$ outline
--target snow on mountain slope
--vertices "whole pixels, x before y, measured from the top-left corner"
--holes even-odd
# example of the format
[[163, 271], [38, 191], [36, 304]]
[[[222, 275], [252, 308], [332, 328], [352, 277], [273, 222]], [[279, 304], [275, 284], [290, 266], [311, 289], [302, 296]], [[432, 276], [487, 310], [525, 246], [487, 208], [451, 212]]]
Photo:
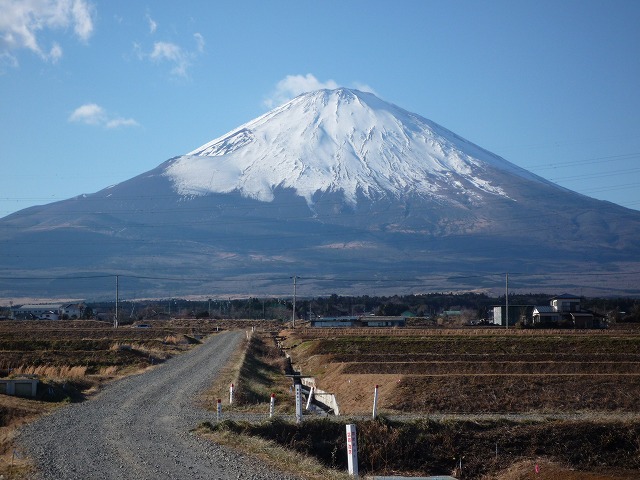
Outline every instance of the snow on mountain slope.
[[386, 196], [401, 198], [410, 194], [447, 201], [454, 192], [472, 202], [480, 200], [486, 195], [509, 198], [508, 192], [494, 181], [491, 170], [505, 171], [536, 182], [548, 182], [465, 140], [433, 122], [381, 100], [372, 94], [342, 88], [334, 90], [321, 90], [303, 95], [175, 160], [164, 170], [179, 194], [188, 196], [239, 191], [243, 196], [267, 202], [272, 201], [276, 188], [291, 188], [311, 206], [318, 192], [341, 193], [347, 202], [355, 204], [359, 194], [371, 198]]

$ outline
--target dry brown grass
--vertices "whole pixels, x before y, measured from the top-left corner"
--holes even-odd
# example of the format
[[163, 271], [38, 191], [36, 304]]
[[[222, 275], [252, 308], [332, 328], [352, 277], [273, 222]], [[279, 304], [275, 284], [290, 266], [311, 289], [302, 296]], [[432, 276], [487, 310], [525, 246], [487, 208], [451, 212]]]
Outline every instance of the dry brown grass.
[[184, 337], [180, 338], [178, 336], [174, 335], [169, 335], [164, 338], [164, 343], [167, 344], [174, 345], [178, 345], [182, 343], [186, 343], [184, 341]]
[[592, 422], [576, 421], [512, 422], [503, 420], [491, 421], [436, 421], [423, 419], [409, 422], [397, 422], [384, 419], [331, 421], [317, 418], [306, 420], [301, 424], [275, 419], [269, 422], [257, 423], [226, 421], [215, 425], [205, 424], [208, 430], [229, 438], [240, 446], [256, 437], [272, 442], [302, 454], [316, 457], [322, 464], [342, 472], [346, 470], [346, 454], [345, 423], [357, 424], [359, 466], [361, 475], [401, 475], [416, 476], [449, 474], [455, 472], [462, 457], [462, 472], [456, 470], [455, 477], [473, 480], [513, 480], [521, 478], [541, 478], [531, 476], [537, 462], [542, 478], [572, 479], [585, 478], [592, 480], [639, 478], [640, 466], [637, 437], [640, 430], [640, 424], [636, 422]]
[[118, 367], [116, 366], [109, 366], [105, 367], [101, 367], [98, 372], [99, 375], [103, 377], [110, 377], [116, 375], [118, 372]]
[[81, 379], [86, 377], [87, 371], [87, 366], [73, 366], [69, 365], [59, 366], [42, 366], [19, 366], [12, 371], [12, 376], [19, 376], [23, 375], [36, 376], [40, 378], [47, 379], [63, 380], [72, 379]]

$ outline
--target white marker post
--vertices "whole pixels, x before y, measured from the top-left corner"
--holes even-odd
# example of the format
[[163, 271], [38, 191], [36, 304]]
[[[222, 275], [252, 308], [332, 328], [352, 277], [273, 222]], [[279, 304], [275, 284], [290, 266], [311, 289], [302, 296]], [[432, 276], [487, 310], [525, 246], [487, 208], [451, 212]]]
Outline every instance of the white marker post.
[[233, 382], [230, 386], [229, 391], [229, 404], [232, 405], [233, 403], [234, 386]]
[[372, 417], [374, 420], [377, 416], [377, 412], [378, 394], [378, 390], [379, 386], [377, 385], [375, 385], [374, 394], [373, 409], [372, 413]]
[[269, 417], [272, 418], [274, 414], [275, 406], [275, 395], [273, 392], [271, 395], [270, 402]]
[[222, 417], [222, 401], [221, 399], [217, 399], [217, 421], [220, 421]]
[[347, 424], [346, 427], [347, 451], [348, 457], [348, 471], [349, 475], [356, 477], [359, 475], [358, 470], [357, 443], [356, 424]]
[[311, 387], [308, 398], [306, 406], [306, 408], [304, 409], [308, 410], [310, 409], [314, 392], [314, 387]]
[[302, 421], [302, 402], [301, 385], [296, 383], [295, 387], [295, 391], [296, 413], [296, 423], [301, 423]]

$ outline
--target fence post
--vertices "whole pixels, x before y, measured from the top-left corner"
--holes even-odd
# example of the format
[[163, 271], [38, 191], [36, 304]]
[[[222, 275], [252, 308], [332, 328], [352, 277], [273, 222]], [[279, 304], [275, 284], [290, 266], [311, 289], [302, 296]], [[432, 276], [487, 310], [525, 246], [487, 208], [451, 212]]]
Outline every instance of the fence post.
[[275, 393], [272, 393], [271, 395], [270, 402], [269, 413], [269, 417], [272, 418], [274, 414], [275, 408]]
[[314, 392], [314, 388], [316, 387], [311, 387], [310, 390], [306, 406], [306, 408], [304, 409], [308, 410], [310, 409]]
[[347, 449], [348, 461], [348, 474], [357, 478], [359, 473], [358, 470], [357, 445], [357, 441], [356, 424], [347, 424], [346, 427]]
[[377, 416], [377, 412], [378, 394], [378, 390], [379, 386], [377, 385], [375, 385], [374, 394], [373, 406], [372, 417], [374, 420]]
[[295, 392], [296, 414], [296, 423], [301, 423], [302, 419], [302, 402], [301, 385], [296, 383], [295, 388]]

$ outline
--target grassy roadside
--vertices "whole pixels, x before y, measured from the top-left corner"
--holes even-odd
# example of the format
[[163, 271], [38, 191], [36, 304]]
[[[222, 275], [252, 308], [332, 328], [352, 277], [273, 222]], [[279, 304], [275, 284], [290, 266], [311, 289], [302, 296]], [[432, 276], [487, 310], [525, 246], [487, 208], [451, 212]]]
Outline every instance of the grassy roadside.
[[281, 445], [274, 441], [246, 432], [242, 432], [235, 428], [234, 422], [223, 422], [215, 426], [205, 421], [195, 432], [201, 436], [211, 441], [243, 453], [256, 457], [266, 464], [280, 471], [302, 478], [310, 480], [345, 480], [354, 478], [344, 473], [327, 467], [313, 456], [306, 453], [301, 453], [287, 446]]
[[[640, 463], [638, 448], [639, 422], [614, 422], [604, 423], [560, 421], [540, 422], [488, 421], [483, 422], [418, 420], [409, 422], [395, 422], [379, 417], [375, 420], [345, 420], [309, 419], [300, 424], [276, 420], [259, 423], [225, 421], [215, 425], [209, 423], [201, 425], [199, 432], [217, 442], [225, 443], [252, 454], [257, 454], [282, 470], [311, 479], [345, 475], [346, 467], [345, 423], [355, 423], [357, 427], [360, 475], [398, 475], [415, 476], [452, 474], [459, 478], [483, 480], [582, 478], [628, 480], [638, 478]], [[299, 466], [296, 459], [300, 456], [313, 458], [310, 467]], [[539, 473], [533, 469], [514, 469], [514, 465], [538, 465]], [[286, 455], [282, 449], [294, 452]]]
[[[240, 346], [226, 365], [222, 368], [215, 381], [200, 397], [201, 404], [207, 409], [214, 411], [217, 407], [217, 399], [221, 399], [225, 411], [229, 409], [235, 412], [256, 413], [267, 413], [271, 395], [275, 394], [275, 414], [292, 414], [295, 410], [295, 400], [291, 391], [291, 380], [285, 377], [286, 360], [276, 347], [272, 332], [256, 332], [243, 340]], [[234, 385], [234, 404], [229, 406], [229, 386]]]

